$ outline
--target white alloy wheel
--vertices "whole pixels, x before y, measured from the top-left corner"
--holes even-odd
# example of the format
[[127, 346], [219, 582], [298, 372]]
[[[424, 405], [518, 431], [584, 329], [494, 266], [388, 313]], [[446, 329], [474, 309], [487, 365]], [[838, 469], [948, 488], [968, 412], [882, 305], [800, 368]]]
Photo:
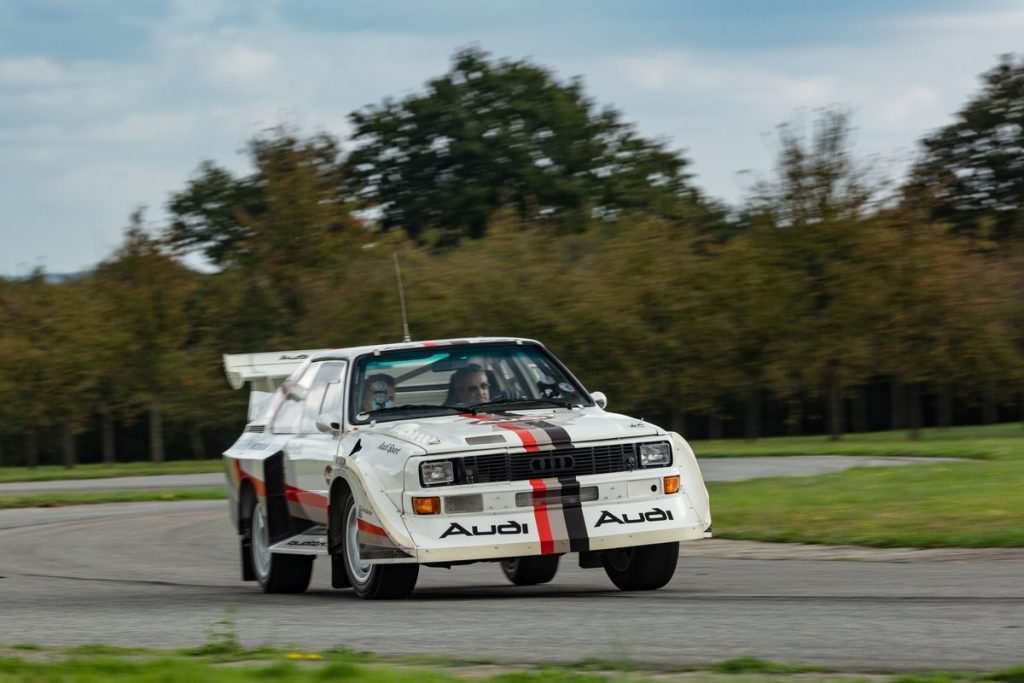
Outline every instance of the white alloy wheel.
[[270, 573], [272, 557], [269, 547], [269, 533], [264, 510], [258, 503], [252, 512], [252, 527], [251, 552], [254, 569], [261, 583], [265, 582]]
[[346, 535], [344, 547], [345, 553], [345, 558], [351, 582], [360, 586], [365, 585], [369, 582], [373, 568], [369, 563], [364, 563], [361, 559], [359, 551], [357, 506], [350, 504], [345, 524]]

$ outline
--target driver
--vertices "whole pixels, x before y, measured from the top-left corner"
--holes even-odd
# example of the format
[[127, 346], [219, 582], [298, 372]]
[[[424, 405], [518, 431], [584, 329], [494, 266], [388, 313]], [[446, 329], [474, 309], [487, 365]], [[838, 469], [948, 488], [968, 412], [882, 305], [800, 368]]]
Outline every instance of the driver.
[[393, 407], [396, 393], [396, 385], [394, 377], [383, 373], [366, 376], [362, 400], [362, 412], [366, 412]]
[[445, 403], [449, 405], [468, 405], [490, 401], [490, 385], [486, 373], [482, 367], [476, 364], [470, 364], [455, 371], [451, 377], [448, 394]]

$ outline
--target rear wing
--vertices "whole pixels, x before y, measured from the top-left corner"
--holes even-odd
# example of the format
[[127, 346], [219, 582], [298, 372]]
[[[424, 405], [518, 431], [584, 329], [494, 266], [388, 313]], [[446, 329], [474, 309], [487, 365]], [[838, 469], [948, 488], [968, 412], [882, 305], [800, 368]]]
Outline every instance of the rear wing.
[[315, 354], [329, 349], [315, 349], [242, 354], [227, 354], [223, 356], [225, 372], [229, 383], [234, 390], [242, 389], [246, 383], [250, 383], [253, 391], [273, 392], [289, 376], [308, 359]]

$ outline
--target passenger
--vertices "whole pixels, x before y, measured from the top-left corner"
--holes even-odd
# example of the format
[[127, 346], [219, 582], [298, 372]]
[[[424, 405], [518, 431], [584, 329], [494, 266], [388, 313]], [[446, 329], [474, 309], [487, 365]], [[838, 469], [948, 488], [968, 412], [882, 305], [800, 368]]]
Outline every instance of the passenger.
[[448, 393], [445, 403], [449, 405], [470, 405], [490, 401], [490, 385], [485, 371], [480, 365], [470, 364], [455, 371], [451, 377]]
[[380, 373], [367, 376], [365, 380], [362, 401], [362, 412], [366, 412], [393, 407], [396, 393], [396, 383], [393, 377], [384, 373]]

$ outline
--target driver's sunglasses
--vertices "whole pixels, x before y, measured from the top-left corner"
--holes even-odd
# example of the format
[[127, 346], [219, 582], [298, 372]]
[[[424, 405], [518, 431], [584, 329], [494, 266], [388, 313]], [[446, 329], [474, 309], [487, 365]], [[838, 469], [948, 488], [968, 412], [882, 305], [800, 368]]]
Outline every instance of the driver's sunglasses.
[[477, 385], [476, 384], [468, 385], [463, 385], [462, 390], [475, 393], [489, 390], [489, 386], [490, 386], [488, 382], [483, 382]]

